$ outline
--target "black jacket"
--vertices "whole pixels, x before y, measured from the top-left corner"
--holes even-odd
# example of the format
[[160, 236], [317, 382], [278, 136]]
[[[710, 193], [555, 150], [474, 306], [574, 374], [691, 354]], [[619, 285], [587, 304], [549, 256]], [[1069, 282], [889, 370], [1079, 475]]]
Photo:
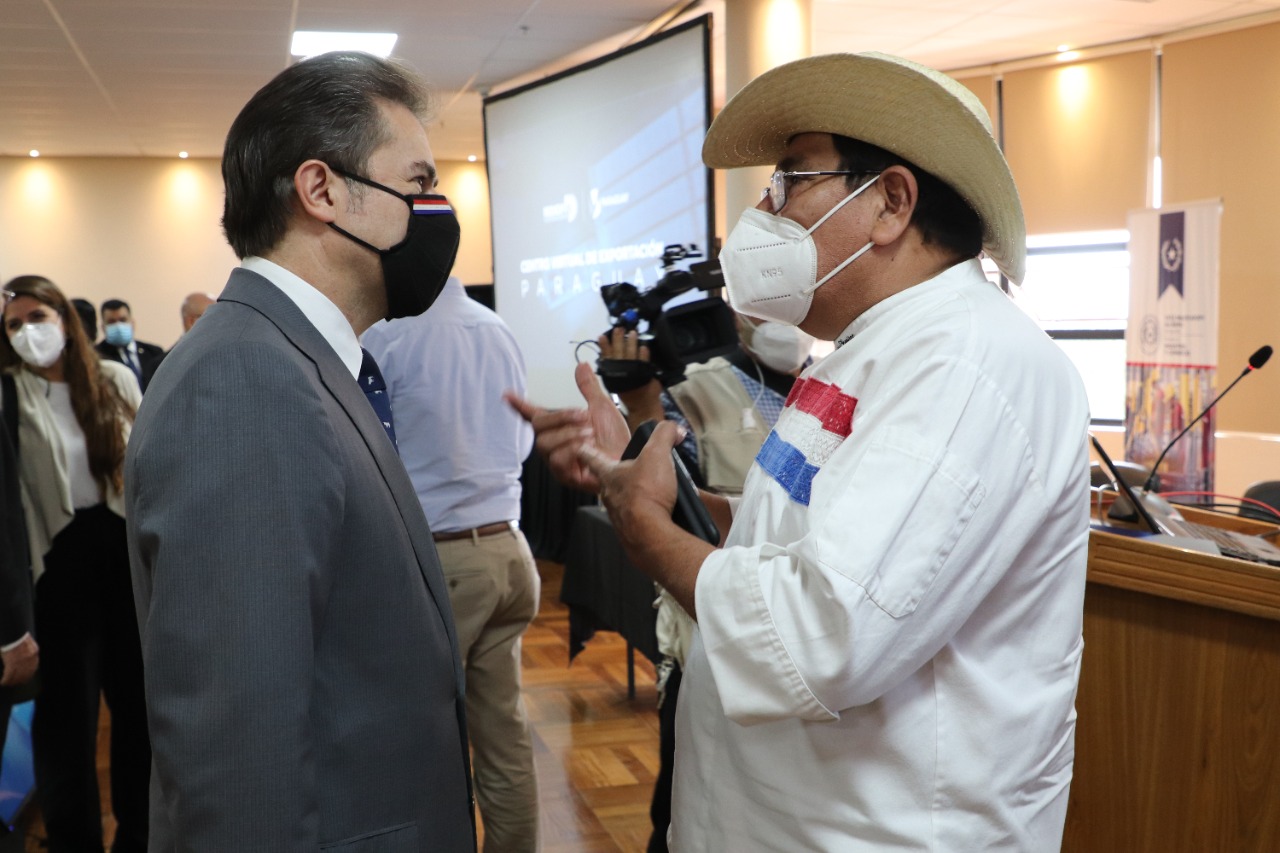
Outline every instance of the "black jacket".
[[[141, 380], [141, 389], [145, 392], [157, 368], [166, 355], [166, 351], [160, 346], [140, 341], [135, 341], [139, 361], [142, 373]], [[120, 348], [104, 341], [96, 345], [95, 349], [102, 358], [113, 360], [131, 367], [130, 363], [125, 361]]]
[[[28, 632], [33, 632], [32, 586], [28, 553], [28, 542], [21, 501], [17, 460], [11, 440], [11, 429], [16, 423], [16, 397], [6, 393], [4, 399], [4, 423], [0, 431], [0, 647], [15, 641]], [[11, 702], [18, 698], [10, 689], [0, 688], [0, 702]], [[5, 376], [0, 378], [12, 388], [12, 377]]]

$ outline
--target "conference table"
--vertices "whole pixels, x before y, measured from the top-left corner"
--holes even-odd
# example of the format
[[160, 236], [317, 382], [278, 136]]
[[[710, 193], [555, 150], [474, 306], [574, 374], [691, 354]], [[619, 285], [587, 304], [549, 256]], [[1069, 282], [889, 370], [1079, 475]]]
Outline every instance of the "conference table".
[[[1187, 550], [1115, 533], [1093, 530], [1090, 537], [1083, 629], [1085, 645], [1077, 703], [1076, 759], [1062, 850], [1066, 853], [1274, 853], [1280, 850], [1280, 568]], [[626, 559], [602, 509], [591, 507], [577, 510], [566, 557], [562, 601], [569, 606], [571, 642], [579, 649], [597, 629], [616, 631], [627, 639], [629, 656], [636, 649], [657, 662], [652, 583]], [[1277, 527], [1263, 522], [1181, 507], [1188, 520], [1249, 533], [1263, 533], [1276, 542]]]
[[[1077, 704], [1076, 759], [1063, 846], [1066, 853], [1181, 853], [1280, 852], [1280, 568], [1178, 548], [1113, 533], [1096, 531], [1091, 532], [1084, 617], [1085, 648]], [[1275, 525], [1181, 506], [1187, 520], [1275, 539]]]

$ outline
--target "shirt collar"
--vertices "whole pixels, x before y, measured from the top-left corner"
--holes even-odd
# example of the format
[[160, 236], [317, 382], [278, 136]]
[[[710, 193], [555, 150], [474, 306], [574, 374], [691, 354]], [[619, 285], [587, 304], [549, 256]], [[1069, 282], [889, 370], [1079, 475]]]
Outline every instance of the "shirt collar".
[[856, 318], [837, 338], [836, 347], [842, 346], [874, 322], [879, 317], [892, 310], [897, 306], [924, 295], [950, 287], [969, 286], [979, 282], [991, 284], [983, 273], [980, 259], [972, 258], [953, 265], [932, 278], [894, 294], [869, 308]]
[[459, 277], [450, 275], [448, 278], [437, 299], [470, 299]]
[[354, 378], [358, 378], [363, 356], [360, 344], [348, 320], [338, 307], [322, 293], [295, 274], [275, 263], [260, 257], [252, 256], [242, 260], [241, 267], [264, 277], [283, 292], [298, 308], [330, 345]]

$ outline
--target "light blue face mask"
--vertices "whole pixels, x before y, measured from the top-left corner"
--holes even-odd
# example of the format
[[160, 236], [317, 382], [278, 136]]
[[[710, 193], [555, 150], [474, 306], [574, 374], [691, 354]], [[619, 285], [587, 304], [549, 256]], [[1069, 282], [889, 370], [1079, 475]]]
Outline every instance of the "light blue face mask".
[[124, 347], [133, 341], [133, 328], [130, 322], [117, 322], [115, 323], [107, 324], [105, 328], [105, 339], [108, 344], [119, 347]]

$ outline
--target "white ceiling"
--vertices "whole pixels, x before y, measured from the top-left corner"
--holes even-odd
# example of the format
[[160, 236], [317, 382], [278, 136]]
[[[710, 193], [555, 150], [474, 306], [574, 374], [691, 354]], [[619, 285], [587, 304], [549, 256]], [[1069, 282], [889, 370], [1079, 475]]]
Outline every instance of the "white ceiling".
[[[592, 57], [643, 36], [653, 24], [687, 3], [670, 0], [215, 0], [0, 0], [0, 155], [24, 156], [33, 148], [48, 156], [175, 156], [181, 149], [199, 157], [219, 157], [226, 130], [249, 95], [289, 63], [288, 48], [293, 29], [395, 31], [401, 35], [394, 53], [421, 71], [436, 87], [442, 110], [430, 133], [437, 159], [483, 156], [481, 93]], [[1075, 48], [1133, 39], [1280, 9], [1280, 1], [1244, 0], [811, 0], [812, 52], [882, 50], [946, 70], [1049, 54], [1063, 43]], [[693, 11], [722, 10], [724, 0], [702, 0]]]

